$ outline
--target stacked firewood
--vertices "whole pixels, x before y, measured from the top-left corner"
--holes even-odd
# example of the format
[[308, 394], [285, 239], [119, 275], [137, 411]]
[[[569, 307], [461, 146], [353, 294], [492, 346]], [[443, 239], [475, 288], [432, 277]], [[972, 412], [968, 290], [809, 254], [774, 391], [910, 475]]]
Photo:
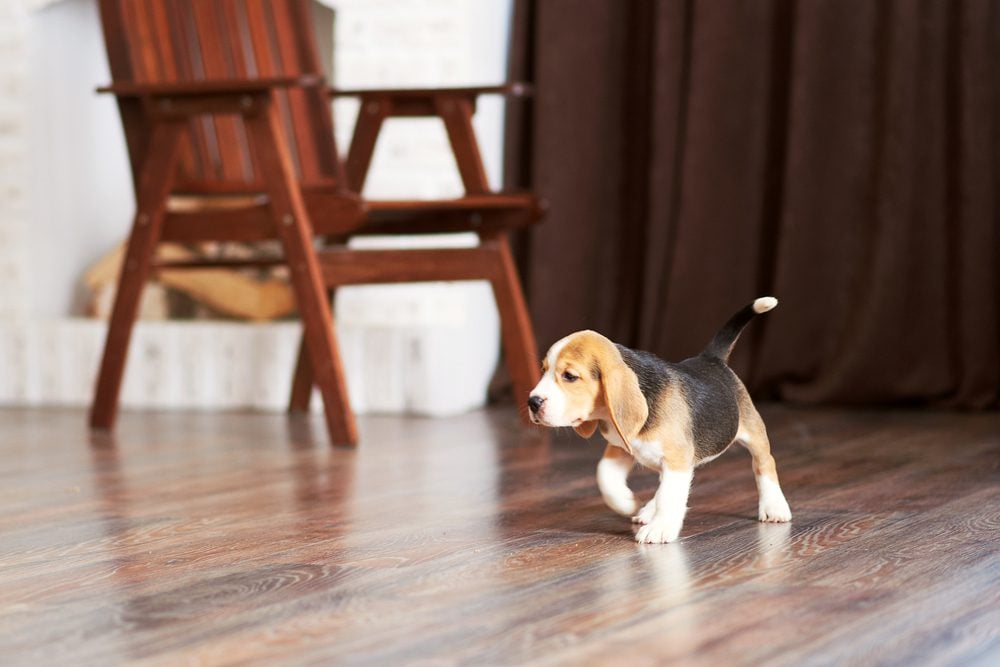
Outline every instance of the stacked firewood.
[[[144, 292], [140, 307], [140, 319], [189, 319], [222, 318], [261, 321], [280, 319], [295, 313], [295, 303], [286, 268], [281, 266], [261, 269], [241, 269], [221, 268], [160, 270], [153, 275]], [[87, 312], [89, 316], [105, 319], [110, 316], [125, 250], [120, 244], [85, 272], [83, 281], [89, 293]], [[250, 247], [242, 244], [226, 243], [187, 245], [165, 243], [158, 246], [158, 262], [174, 262], [201, 259], [260, 259], [262, 251], [260, 244]], [[277, 255], [277, 247], [262, 250]]]

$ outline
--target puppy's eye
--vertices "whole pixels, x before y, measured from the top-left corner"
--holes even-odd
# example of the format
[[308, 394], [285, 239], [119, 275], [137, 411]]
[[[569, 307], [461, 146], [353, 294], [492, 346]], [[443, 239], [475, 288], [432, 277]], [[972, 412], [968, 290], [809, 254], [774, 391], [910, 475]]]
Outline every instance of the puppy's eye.
[[569, 371], [565, 371], [562, 375], [562, 378], [564, 381], [572, 383], [580, 378]]

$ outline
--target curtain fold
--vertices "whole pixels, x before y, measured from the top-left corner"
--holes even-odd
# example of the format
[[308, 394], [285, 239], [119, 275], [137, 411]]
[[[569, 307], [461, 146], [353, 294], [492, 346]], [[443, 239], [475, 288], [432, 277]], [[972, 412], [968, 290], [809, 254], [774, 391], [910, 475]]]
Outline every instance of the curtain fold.
[[533, 187], [551, 202], [550, 217], [521, 244], [525, 281], [541, 346], [577, 329], [594, 328], [619, 341], [675, 360], [698, 352], [731, 313], [756, 296], [774, 294], [782, 304], [757, 321], [737, 346], [732, 365], [759, 395], [806, 403], [927, 404], [980, 408], [1000, 406], [1000, 276], [997, 192], [1000, 177], [997, 91], [1000, 87], [1000, 0], [924, 1], [796, 0], [516, 0], [511, 76], [535, 82], [536, 96], [526, 113], [511, 116], [508, 131], [507, 183]]

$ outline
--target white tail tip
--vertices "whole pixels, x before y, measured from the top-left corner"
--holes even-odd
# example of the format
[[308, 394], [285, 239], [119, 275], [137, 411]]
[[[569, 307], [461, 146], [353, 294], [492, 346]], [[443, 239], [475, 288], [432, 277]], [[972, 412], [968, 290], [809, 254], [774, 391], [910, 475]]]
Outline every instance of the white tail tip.
[[769, 296], [756, 299], [753, 304], [753, 310], [758, 314], [770, 311], [778, 304], [778, 300], [770, 296]]

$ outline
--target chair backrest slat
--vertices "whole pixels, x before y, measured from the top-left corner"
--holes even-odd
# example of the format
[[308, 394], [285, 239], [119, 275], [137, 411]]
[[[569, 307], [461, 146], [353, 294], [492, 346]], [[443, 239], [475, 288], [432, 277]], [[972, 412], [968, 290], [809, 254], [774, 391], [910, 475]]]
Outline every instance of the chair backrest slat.
[[[322, 74], [311, 24], [308, 0], [100, 0], [106, 48], [115, 83], [148, 83], [245, 79]], [[259, 184], [257, 164], [241, 117], [230, 115], [208, 115], [193, 120], [181, 154], [179, 188], [189, 191], [240, 190]], [[344, 183], [342, 164], [337, 157], [329, 103], [321, 87], [283, 89], [275, 95], [290, 151], [303, 183]], [[134, 173], [143, 161], [151, 124], [135, 101], [120, 103]]]

